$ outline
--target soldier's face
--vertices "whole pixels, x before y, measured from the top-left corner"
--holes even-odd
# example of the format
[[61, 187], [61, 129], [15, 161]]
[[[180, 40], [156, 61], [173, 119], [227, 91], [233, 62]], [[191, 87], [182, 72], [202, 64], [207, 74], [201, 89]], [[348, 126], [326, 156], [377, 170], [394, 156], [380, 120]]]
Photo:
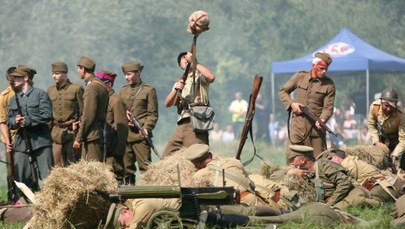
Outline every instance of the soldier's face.
[[325, 76], [328, 69], [328, 66], [327, 66], [323, 64], [317, 63], [318, 64], [313, 64], [313, 69], [314, 77], [317, 78], [323, 78]]
[[132, 212], [127, 209], [125, 209], [121, 211], [118, 219], [120, 226], [120, 228], [129, 228], [131, 222], [134, 216], [133, 212]]
[[129, 85], [130, 84], [136, 84], [140, 82], [140, 72], [138, 71], [134, 71], [130, 72], [126, 72], [125, 74], [125, 78]]
[[59, 84], [65, 81], [67, 77], [67, 73], [63, 72], [52, 72], [52, 77], [55, 83], [58, 84]]
[[77, 70], [78, 74], [81, 79], [84, 79], [85, 73], [84, 67], [80, 66], [77, 66]]
[[392, 106], [387, 102], [382, 102], [382, 109], [385, 115], [387, 115], [387, 116], [392, 114], [392, 112], [393, 114], [396, 108]]
[[28, 76], [22, 77], [10, 76], [10, 85], [14, 88], [18, 90], [18, 91], [21, 90], [25, 82], [25, 78]]
[[306, 161], [305, 157], [301, 156], [298, 156], [294, 157], [291, 161], [291, 165], [292, 165], [296, 168], [303, 169], [303, 170], [308, 168], [305, 167], [306, 163]]

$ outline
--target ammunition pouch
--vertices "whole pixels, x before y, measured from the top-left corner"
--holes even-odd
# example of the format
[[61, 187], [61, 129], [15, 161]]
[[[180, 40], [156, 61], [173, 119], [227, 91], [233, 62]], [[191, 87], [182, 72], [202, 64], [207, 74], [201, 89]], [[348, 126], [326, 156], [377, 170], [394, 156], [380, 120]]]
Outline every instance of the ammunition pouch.
[[190, 119], [194, 132], [206, 132], [212, 129], [213, 127], [214, 120], [215, 116], [215, 113], [212, 107], [205, 105], [199, 105], [191, 106], [190, 104], [189, 108], [191, 116]]

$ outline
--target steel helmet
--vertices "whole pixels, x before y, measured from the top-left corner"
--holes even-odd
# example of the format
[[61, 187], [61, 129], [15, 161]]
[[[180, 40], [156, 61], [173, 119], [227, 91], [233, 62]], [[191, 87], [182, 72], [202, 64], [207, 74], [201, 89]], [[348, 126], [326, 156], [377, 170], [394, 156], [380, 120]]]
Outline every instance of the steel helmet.
[[392, 88], [387, 88], [382, 91], [380, 99], [390, 101], [397, 102], [398, 100], [398, 95], [396, 91]]

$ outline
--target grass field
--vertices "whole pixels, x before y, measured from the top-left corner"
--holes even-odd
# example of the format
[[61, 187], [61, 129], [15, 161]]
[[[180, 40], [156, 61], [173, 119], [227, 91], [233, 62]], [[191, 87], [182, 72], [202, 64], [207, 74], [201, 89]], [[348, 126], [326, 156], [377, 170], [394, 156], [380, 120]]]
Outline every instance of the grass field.
[[[391, 218], [390, 214], [392, 210], [392, 206], [388, 205], [384, 205], [377, 209], [349, 209], [349, 212], [362, 219], [367, 220], [378, 220], [378, 224], [367, 228], [391, 228], [390, 224]], [[284, 147], [275, 147], [262, 142], [256, 142], [257, 154], [265, 160], [268, 160], [276, 164], [285, 165]], [[211, 149], [226, 156], [234, 157], [238, 147], [238, 142], [237, 142], [227, 144], [221, 143], [211, 143]], [[5, 174], [0, 177], [0, 201], [4, 201], [7, 199], [6, 168], [5, 163], [0, 163], [0, 174]], [[303, 228], [301, 229], [326, 228], [318, 225], [308, 224], [298, 224], [288, 223], [276, 228], [291, 229]], [[247, 161], [253, 154], [253, 148], [249, 139], [245, 145], [241, 157], [241, 161]], [[261, 161], [257, 156], [250, 164], [246, 166], [247, 170], [254, 172], [258, 170]], [[342, 225], [332, 225], [328, 228], [344, 229], [353, 228], [365, 228], [353, 225], [340, 224]], [[23, 228], [24, 225], [20, 224], [12, 225], [7, 225], [0, 223], [0, 228], [7, 228], [12, 229]], [[157, 145], [158, 152], [163, 152], [164, 145]], [[3, 151], [3, 146], [0, 146], [0, 152]], [[158, 159], [153, 155], [153, 161]], [[256, 227], [260, 229], [264, 227]]]

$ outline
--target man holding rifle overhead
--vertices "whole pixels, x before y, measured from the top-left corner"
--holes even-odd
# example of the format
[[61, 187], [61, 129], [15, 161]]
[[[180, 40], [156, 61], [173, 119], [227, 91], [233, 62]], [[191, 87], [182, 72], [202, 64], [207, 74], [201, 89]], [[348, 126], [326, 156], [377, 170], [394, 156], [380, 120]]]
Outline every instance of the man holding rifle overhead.
[[[198, 103], [209, 104], [209, 85], [214, 82], [215, 76], [209, 69], [200, 63], [196, 63], [194, 67], [192, 53], [188, 52], [183, 52], [178, 55], [177, 62], [179, 66], [184, 71], [189, 64], [189, 70], [185, 80], [182, 76], [176, 81], [171, 90], [165, 99], [165, 107], [178, 106], [178, 112], [177, 127], [176, 129], [170, 138], [168, 143], [164, 151], [163, 156], [165, 157], [169, 156], [183, 147], [188, 147], [194, 144], [208, 144], [208, 132], [194, 132], [190, 120], [190, 112], [188, 108], [188, 103]], [[200, 85], [199, 90], [196, 94], [195, 98], [193, 98], [193, 72], [196, 68], [194, 81]]]
[[38, 179], [44, 179], [48, 176], [53, 165], [52, 148], [52, 141], [48, 124], [52, 119], [52, 115], [51, 102], [46, 92], [33, 86], [33, 78], [36, 73], [34, 69], [24, 65], [19, 65], [15, 71], [10, 74], [10, 83], [15, 91], [16, 95], [11, 98], [8, 109], [8, 114], [7, 123], [11, 130], [17, 130], [17, 134], [13, 145], [14, 149], [15, 180], [25, 183], [31, 190], [35, 191], [39, 189], [38, 183]]
[[[289, 131], [289, 145], [304, 145], [314, 147], [313, 153], [315, 157], [323, 151], [327, 149], [326, 138], [326, 131], [322, 127], [333, 114], [335, 95], [335, 85], [332, 79], [325, 75], [329, 66], [332, 62], [332, 58], [329, 54], [321, 52], [317, 52], [312, 61], [312, 67], [310, 71], [300, 71], [293, 75], [281, 88], [279, 92], [279, 97], [285, 109], [293, 113], [291, 117], [291, 121]], [[318, 118], [315, 122], [302, 113], [305, 106], [308, 110]], [[291, 93], [295, 91], [295, 99], [291, 97]], [[289, 154], [289, 150], [287, 150], [287, 155]]]

